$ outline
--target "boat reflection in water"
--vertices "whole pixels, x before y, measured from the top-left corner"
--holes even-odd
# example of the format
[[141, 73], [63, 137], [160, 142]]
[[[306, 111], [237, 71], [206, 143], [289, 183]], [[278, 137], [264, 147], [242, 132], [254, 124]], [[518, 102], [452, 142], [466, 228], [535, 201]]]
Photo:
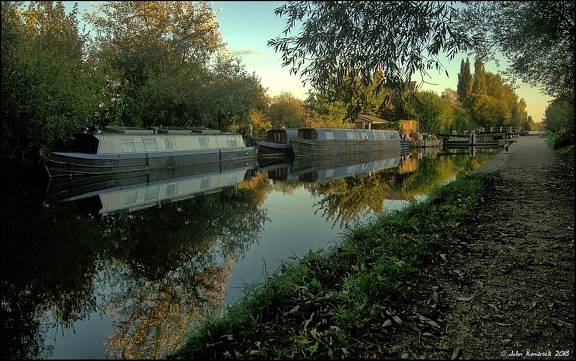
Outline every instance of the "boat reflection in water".
[[236, 160], [238, 161], [219, 162], [169, 169], [157, 170], [144, 174], [140, 173], [133, 176], [123, 175], [119, 177], [112, 175], [89, 176], [77, 178], [51, 178], [48, 187], [44, 203], [46, 205], [63, 202], [78, 202], [82, 211], [92, 214], [98, 214], [102, 215], [116, 212], [137, 210], [154, 206], [159, 206], [163, 203], [187, 199], [195, 196], [218, 192], [227, 187], [241, 183], [246, 177], [252, 175], [251, 171], [258, 169], [258, 160]]
[[278, 163], [269, 165], [265, 167], [261, 167], [259, 171], [268, 171], [268, 179], [289, 181], [294, 180], [306, 182], [318, 182], [345, 177], [349, 177], [373, 174], [383, 170], [397, 167], [402, 159], [408, 154], [402, 154], [397, 151], [385, 151], [383, 152], [374, 152], [351, 155], [297, 157], [291, 162], [285, 159], [280, 159]]

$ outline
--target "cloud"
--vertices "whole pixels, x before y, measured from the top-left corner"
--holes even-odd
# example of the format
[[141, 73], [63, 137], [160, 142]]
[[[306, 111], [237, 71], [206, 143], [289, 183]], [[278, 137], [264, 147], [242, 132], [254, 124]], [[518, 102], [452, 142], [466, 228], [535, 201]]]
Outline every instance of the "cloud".
[[251, 55], [267, 55], [267, 52], [257, 51], [259, 50], [247, 49], [237, 49], [239, 50], [235, 50], [231, 51], [231, 54], [235, 56], [239, 56], [246, 55], [246, 56]]

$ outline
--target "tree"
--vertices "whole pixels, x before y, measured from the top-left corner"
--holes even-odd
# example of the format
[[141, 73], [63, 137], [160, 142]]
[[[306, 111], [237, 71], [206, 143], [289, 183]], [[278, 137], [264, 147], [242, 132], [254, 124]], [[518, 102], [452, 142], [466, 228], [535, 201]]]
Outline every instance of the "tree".
[[416, 116], [413, 118], [419, 121], [419, 129], [422, 131], [436, 133], [448, 131], [452, 122], [451, 115], [450, 106], [445, 102], [433, 91], [417, 92], [415, 102]]
[[573, 109], [569, 103], [563, 100], [557, 99], [553, 100], [546, 110], [545, 115], [544, 124], [547, 130], [554, 132], [558, 132], [562, 131], [565, 127], [565, 119], [570, 116], [571, 109]]
[[[297, 74], [319, 91], [332, 87], [337, 87], [347, 79], [358, 79], [365, 87], [372, 83], [374, 71], [381, 70], [385, 75], [378, 86], [403, 90], [406, 83], [410, 81], [413, 74], [418, 72], [423, 79], [429, 76], [428, 71], [433, 68], [440, 72], [446, 70], [439, 59], [439, 54], [447, 54], [450, 59], [461, 51], [465, 51], [472, 44], [465, 31], [466, 24], [459, 22], [455, 15], [459, 11], [448, 2], [414, 2], [392, 1], [380, 2], [358, 1], [320, 2], [289, 1], [275, 10], [276, 16], [287, 16], [284, 38], [278, 37], [268, 41], [268, 45], [282, 54], [283, 66], [289, 67], [290, 73]], [[298, 21], [302, 23], [302, 31], [298, 36], [287, 37]], [[345, 101], [350, 102], [353, 96], [349, 96]]]
[[479, 127], [486, 127], [484, 128], [506, 126], [506, 121], [511, 118], [510, 110], [504, 101], [496, 99], [487, 95], [472, 94], [465, 102], [465, 107], [469, 112], [472, 119]]
[[303, 106], [303, 102], [299, 99], [294, 97], [291, 93], [282, 92], [281, 94], [272, 98], [271, 103], [267, 111], [269, 119], [271, 120], [274, 127], [279, 127], [283, 126], [287, 128], [297, 128], [305, 126], [304, 118], [305, 110]]
[[461, 107], [461, 104], [459, 100], [459, 94], [454, 90], [450, 88], [446, 88], [442, 94], [441, 95], [441, 99], [451, 106], [456, 108]]
[[39, 155], [58, 147], [64, 148], [73, 140], [71, 134], [77, 130], [81, 124], [88, 122], [97, 109], [101, 99], [97, 90], [104, 81], [104, 74], [90, 67], [83, 59], [83, 49], [87, 40], [77, 30], [76, 7], [68, 15], [62, 2], [39, 2], [31, 1], [24, 7], [18, 7], [20, 3], [2, 2], [2, 157], [4, 165], [9, 164], [32, 167], [39, 163]]
[[240, 60], [223, 53], [216, 58], [214, 66], [209, 70], [208, 75], [199, 89], [203, 93], [196, 97], [202, 106], [198, 116], [204, 125], [223, 130], [236, 130], [242, 124], [248, 124], [250, 120], [250, 111], [255, 110], [265, 110], [269, 100], [265, 90], [262, 86], [258, 77], [254, 74], [248, 74]]
[[573, 100], [574, 92], [574, 44], [576, 33], [574, 29], [574, 2], [562, 1], [494, 1], [492, 2], [466, 2], [466, 7], [461, 14], [463, 19], [468, 23], [478, 39], [474, 48], [479, 57], [485, 61], [498, 60], [497, 56], [500, 52], [510, 63], [505, 72], [512, 80], [519, 79], [533, 86], [542, 87], [544, 92], [552, 97], [567, 97]]
[[469, 58], [465, 58], [467, 59], [461, 61], [460, 71], [458, 75], [457, 92], [459, 97], [459, 101], [462, 102], [472, 93], [473, 79], [470, 68], [470, 63]]
[[474, 65], [475, 69], [473, 77], [472, 90], [472, 94], [481, 95], [488, 95], [487, 84], [486, 73], [482, 59], [476, 58]]
[[177, 125], [197, 120], [202, 112], [205, 81], [211, 77], [208, 66], [215, 57], [226, 52], [215, 16], [209, 3], [201, 2], [159, 1], [136, 2], [130, 1], [113, 1], [95, 6], [96, 11], [85, 14], [85, 19], [95, 31], [94, 44], [92, 48], [93, 57], [99, 60], [101, 66], [108, 64], [119, 71], [122, 77], [122, 91], [130, 108], [119, 121], [129, 125], [152, 125], [156, 124]]
[[564, 140], [571, 139], [570, 144], [574, 144], [574, 46], [576, 34], [574, 27], [574, 2], [562, 1], [496, 1], [492, 2], [466, 2], [467, 6], [461, 15], [475, 33], [478, 40], [475, 45], [475, 51], [484, 61], [494, 60], [498, 63], [497, 53], [501, 52], [509, 63], [504, 73], [514, 83], [519, 79], [528, 84], [540, 88], [543, 93], [572, 105], [572, 111], [566, 114], [571, 117], [565, 120]]

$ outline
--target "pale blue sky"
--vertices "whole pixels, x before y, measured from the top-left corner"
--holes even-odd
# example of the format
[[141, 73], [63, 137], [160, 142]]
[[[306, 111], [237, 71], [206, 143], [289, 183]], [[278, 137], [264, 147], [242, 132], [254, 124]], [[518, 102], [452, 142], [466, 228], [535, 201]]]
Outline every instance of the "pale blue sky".
[[[300, 99], [305, 100], [309, 88], [303, 86], [299, 77], [295, 75], [290, 75], [288, 68], [281, 67], [281, 54], [275, 52], [273, 48], [267, 46], [267, 41], [276, 37], [281, 36], [284, 29], [285, 18], [279, 18], [274, 13], [274, 9], [282, 5], [285, 1], [213, 1], [213, 6], [222, 36], [231, 54], [241, 59], [248, 73], [255, 73], [261, 80], [263, 87], [268, 89], [268, 96], [276, 96], [283, 92], [287, 92]], [[422, 84], [421, 91], [434, 91], [440, 95], [446, 88], [456, 89], [461, 60], [466, 58], [466, 54], [445, 63], [449, 74], [449, 79], [444, 73], [430, 72], [432, 79], [425, 79], [426, 83]], [[538, 122], [542, 120], [550, 97], [541, 94], [538, 89], [532, 88], [525, 84], [521, 84], [516, 93], [520, 98], [524, 98], [527, 104], [528, 115]], [[485, 70], [495, 74], [502, 72], [503, 67], [497, 68], [494, 63], [486, 63]], [[92, 10], [91, 2], [79, 2], [79, 10]], [[470, 58], [472, 72], [474, 72], [474, 59]], [[420, 82], [419, 73], [412, 80]]]

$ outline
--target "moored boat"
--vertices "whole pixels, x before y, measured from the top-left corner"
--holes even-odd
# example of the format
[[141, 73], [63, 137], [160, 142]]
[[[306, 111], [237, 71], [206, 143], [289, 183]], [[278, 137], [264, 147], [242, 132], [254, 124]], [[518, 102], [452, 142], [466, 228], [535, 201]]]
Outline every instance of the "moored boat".
[[299, 128], [297, 137], [291, 139], [292, 148], [296, 157], [339, 155], [357, 154], [388, 151], [401, 151], [401, 137], [397, 130], [376, 130], [333, 128]]
[[272, 129], [267, 131], [266, 138], [265, 140], [261, 140], [257, 142], [258, 148], [258, 156], [294, 156], [291, 143], [291, 139], [298, 135], [298, 128], [280, 128], [278, 129]]
[[77, 136], [76, 143], [72, 152], [51, 152], [44, 158], [45, 166], [50, 177], [97, 175], [121, 175], [132, 176], [139, 173], [146, 173], [158, 169], [168, 169], [217, 162], [247, 159], [256, 159], [257, 155], [256, 146], [246, 146], [241, 135], [205, 128], [153, 127], [148, 128], [132, 127], [105, 127], [103, 132], [95, 129], [87, 130]]

